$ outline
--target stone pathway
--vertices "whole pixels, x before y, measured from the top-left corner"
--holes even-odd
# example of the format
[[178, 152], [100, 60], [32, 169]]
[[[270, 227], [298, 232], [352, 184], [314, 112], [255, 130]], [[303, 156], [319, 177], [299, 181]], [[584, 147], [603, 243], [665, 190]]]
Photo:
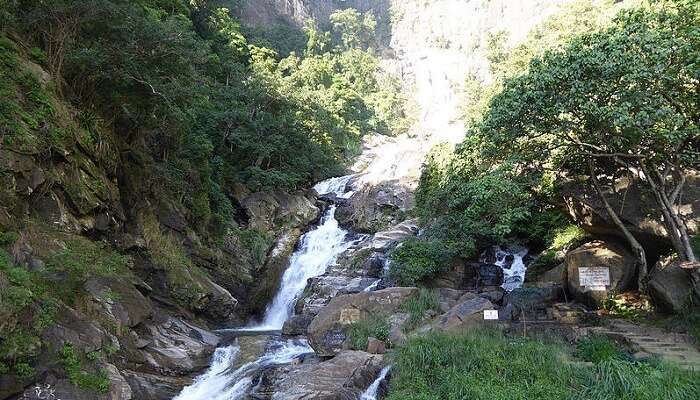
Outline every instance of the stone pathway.
[[686, 335], [667, 332], [661, 329], [647, 326], [640, 326], [624, 320], [614, 320], [604, 327], [598, 328], [595, 330], [603, 334], [626, 341], [641, 351], [660, 358], [677, 364], [682, 368], [690, 370], [700, 371], [700, 352], [696, 346], [692, 343], [692, 339]]

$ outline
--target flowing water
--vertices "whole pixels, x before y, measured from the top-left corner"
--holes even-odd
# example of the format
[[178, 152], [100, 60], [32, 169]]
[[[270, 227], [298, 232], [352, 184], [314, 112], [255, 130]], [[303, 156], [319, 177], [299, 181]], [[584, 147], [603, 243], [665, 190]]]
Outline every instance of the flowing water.
[[527, 268], [524, 261], [524, 257], [528, 254], [529, 250], [526, 248], [496, 246], [491, 251], [494, 253], [490, 255], [496, 259], [489, 260], [489, 251], [485, 252], [480, 259], [481, 262], [491, 262], [499, 267], [503, 270], [504, 276], [502, 287], [507, 293], [522, 286], [524, 282], [525, 274]]
[[391, 368], [391, 366], [385, 366], [381, 371], [379, 375], [366, 391], [362, 394], [360, 400], [377, 400], [378, 393], [381, 383], [385, 380], [387, 375]]
[[[277, 331], [281, 330], [286, 320], [293, 315], [294, 305], [303, 292], [308, 279], [321, 275], [336, 261], [337, 257], [355, 242], [346, 231], [340, 227], [335, 217], [335, 206], [330, 206], [322, 218], [319, 226], [302, 236], [299, 247], [290, 258], [288, 266], [284, 273], [279, 290], [267, 308], [262, 322], [237, 330], [228, 330], [248, 333]], [[272, 339], [263, 355], [256, 360], [242, 365], [238, 368], [233, 368], [240, 351], [237, 344], [216, 349], [209, 369], [181, 392], [174, 400], [232, 400], [241, 399], [254, 390], [261, 370], [270, 366], [288, 364], [314, 352], [305, 339], [284, 339], [277, 336]], [[352, 176], [345, 176], [327, 180], [319, 183], [314, 188], [319, 195], [333, 194], [337, 197], [349, 197], [346, 188]]]

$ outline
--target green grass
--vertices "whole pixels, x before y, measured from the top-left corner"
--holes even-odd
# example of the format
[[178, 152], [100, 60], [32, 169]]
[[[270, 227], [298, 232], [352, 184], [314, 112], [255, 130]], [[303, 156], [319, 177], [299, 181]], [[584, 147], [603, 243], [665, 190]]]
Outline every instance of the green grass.
[[622, 351], [611, 342], [595, 337], [581, 343], [575, 353], [595, 363], [593, 367], [577, 364], [572, 350], [562, 344], [527, 338], [505, 336], [501, 332], [486, 330], [473, 330], [456, 334], [434, 333], [410, 339], [407, 345], [396, 350], [393, 356], [394, 367], [388, 400], [456, 400], [460, 399], [481, 400], [633, 400], [674, 400], [700, 398], [700, 374], [683, 371], [673, 366], [652, 360], [648, 362], [629, 361]]
[[348, 333], [351, 348], [355, 350], [366, 350], [369, 338], [373, 337], [383, 341], [390, 345], [388, 340], [390, 331], [390, 325], [386, 317], [382, 316], [369, 316], [350, 325]]
[[437, 292], [433, 290], [422, 288], [418, 296], [407, 300], [402, 304], [401, 309], [409, 314], [409, 318], [404, 325], [404, 330], [409, 331], [414, 329], [419, 326], [419, 324], [423, 322], [427, 311], [431, 310], [438, 311], [439, 309], [439, 296]]
[[575, 355], [584, 361], [596, 363], [613, 360], [621, 360], [628, 359], [628, 356], [615, 342], [604, 336], [593, 335], [595, 336], [584, 337], [577, 343]]

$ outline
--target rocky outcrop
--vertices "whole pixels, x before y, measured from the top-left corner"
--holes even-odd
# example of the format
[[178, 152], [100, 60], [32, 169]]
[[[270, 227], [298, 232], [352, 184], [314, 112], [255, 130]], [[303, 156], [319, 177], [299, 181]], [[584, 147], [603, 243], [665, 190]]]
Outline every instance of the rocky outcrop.
[[[598, 306], [607, 298], [610, 293], [619, 293], [634, 287], [636, 272], [636, 261], [634, 257], [625, 247], [614, 242], [597, 240], [586, 244], [566, 254], [567, 280], [568, 292], [579, 301], [592, 305]], [[609, 269], [610, 285], [602, 287], [588, 287], [580, 285], [579, 270], [585, 267], [599, 267]]]
[[[615, 186], [606, 189], [606, 196], [614, 209], [618, 211], [619, 216], [629, 230], [643, 245], [649, 256], [654, 256], [671, 247], [670, 240], [662, 220], [662, 216], [653, 195], [643, 182], [636, 178], [623, 177], [619, 179]], [[610, 218], [599, 198], [587, 183], [574, 180], [558, 183], [560, 194], [565, 202], [565, 208], [579, 226], [592, 234], [600, 236], [616, 236], [625, 239]], [[679, 214], [685, 219], [690, 236], [700, 234], [700, 172], [691, 170], [686, 172], [683, 194], [680, 198], [681, 203], [678, 207]]]
[[307, 399], [330, 400], [358, 399], [362, 393], [372, 382], [382, 368], [383, 356], [359, 351], [343, 351], [330, 360], [317, 364], [302, 365], [287, 374], [275, 384], [273, 400], [300, 400]]
[[336, 297], [327, 305], [320, 310], [308, 328], [309, 342], [319, 356], [332, 356], [347, 348], [347, 330], [350, 324], [355, 323], [370, 316], [375, 317], [388, 317], [392, 314], [397, 312], [402, 304], [409, 298], [418, 295], [418, 288], [401, 288], [397, 287], [376, 291]]
[[339, 204], [336, 213], [336, 218], [341, 225], [358, 232], [373, 233], [385, 230], [402, 222], [405, 217], [405, 212], [414, 207], [413, 189], [398, 181], [385, 181], [374, 185], [366, 185], [359, 190], [348, 200]]
[[504, 277], [503, 269], [499, 266], [495, 264], [479, 262], [470, 262], [457, 257], [452, 262], [448, 269], [435, 278], [426, 283], [428, 286], [438, 288], [448, 288], [462, 290], [487, 291], [502, 285]]
[[483, 311], [488, 310], [494, 310], [494, 305], [488, 299], [478, 296], [473, 296], [469, 295], [467, 298], [457, 304], [440, 317], [434, 325], [435, 328], [441, 330], [448, 330], [463, 329], [481, 324], [484, 319], [483, 315]]
[[693, 300], [700, 300], [695, 298], [693, 286], [687, 271], [681, 268], [680, 263], [672, 258], [667, 258], [659, 261], [655, 266], [650, 278], [648, 285], [648, 293], [657, 307], [662, 310], [668, 312], [684, 312], [689, 305], [693, 303]]

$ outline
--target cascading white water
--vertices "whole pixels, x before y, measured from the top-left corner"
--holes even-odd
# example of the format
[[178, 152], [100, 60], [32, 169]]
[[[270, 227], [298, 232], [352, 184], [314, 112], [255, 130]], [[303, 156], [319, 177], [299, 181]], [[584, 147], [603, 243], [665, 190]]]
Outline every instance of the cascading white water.
[[253, 386], [255, 373], [263, 368], [268, 366], [289, 364], [303, 355], [313, 353], [312, 349], [305, 340], [288, 340], [273, 344], [272, 348], [261, 357], [254, 361], [245, 364], [235, 370], [230, 369], [239, 353], [239, 349], [236, 345], [220, 348], [215, 351], [210, 368], [202, 375], [198, 377], [192, 385], [187, 387], [177, 396], [172, 400], [233, 400], [242, 398]]
[[[526, 248], [511, 248], [496, 246], [494, 247], [495, 259], [493, 264], [498, 265], [503, 270], [504, 276], [502, 287], [507, 293], [522, 286], [527, 268], [524, 262], [524, 258], [530, 251]], [[481, 258], [481, 262], [486, 262], [486, 252]]]
[[[341, 253], [349, 248], [354, 242], [349, 236], [347, 231], [342, 229], [335, 218], [335, 206], [330, 206], [321, 220], [319, 226], [302, 236], [299, 248], [291, 257], [282, 279], [280, 289], [267, 309], [262, 323], [245, 328], [239, 331], [269, 331], [280, 330], [286, 321], [293, 313], [294, 306], [310, 278], [322, 275]], [[191, 385], [185, 388], [174, 400], [235, 400], [243, 398], [253, 389], [255, 374], [266, 366], [289, 364], [303, 355], [313, 353], [312, 349], [305, 340], [278, 340], [271, 345], [261, 357], [234, 370], [231, 368], [240, 350], [236, 345], [217, 349], [213, 357], [210, 368]], [[345, 189], [352, 176], [346, 176], [323, 181], [316, 185], [315, 189], [319, 195], [331, 193], [339, 197], [347, 196]]]
[[361, 395], [360, 400], [377, 400], [378, 391], [381, 384], [386, 378], [387, 375], [391, 368], [391, 366], [385, 366], [381, 371], [379, 375], [363, 394]]
[[350, 247], [352, 241], [347, 239], [348, 232], [339, 227], [338, 221], [334, 217], [336, 206], [330, 206], [322, 220], [320, 226], [304, 235], [301, 240], [301, 246], [290, 258], [289, 265], [283, 276], [280, 288], [272, 302], [267, 308], [263, 322], [255, 329], [262, 330], [280, 330], [284, 323], [293, 313], [293, 309], [296, 301], [303, 292], [309, 278], [315, 277], [323, 274], [331, 263], [335, 262], [337, 256]]

